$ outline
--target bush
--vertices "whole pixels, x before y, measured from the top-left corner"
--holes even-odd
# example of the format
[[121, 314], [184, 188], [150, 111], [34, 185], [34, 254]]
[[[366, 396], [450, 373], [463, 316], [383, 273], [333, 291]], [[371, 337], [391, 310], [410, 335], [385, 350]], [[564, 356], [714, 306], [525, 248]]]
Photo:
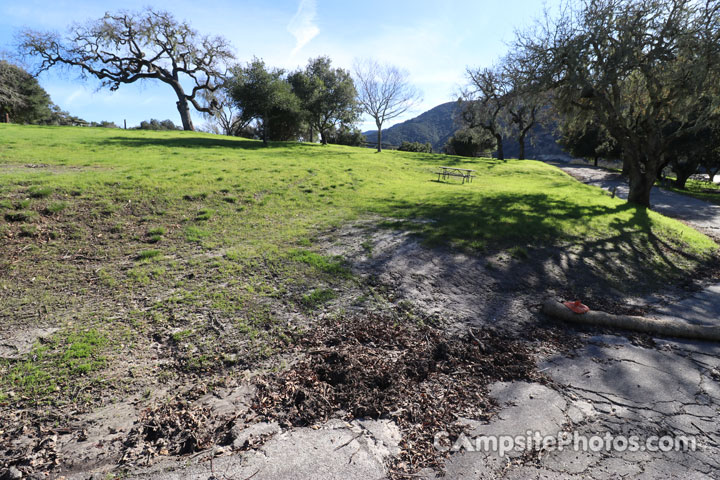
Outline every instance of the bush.
[[332, 144], [355, 146], [360, 146], [366, 142], [366, 138], [358, 128], [351, 128], [343, 124], [339, 129], [331, 132], [328, 136], [328, 142]]
[[451, 155], [456, 155], [469, 157], [490, 156], [490, 150], [496, 148], [496, 141], [492, 136], [483, 131], [476, 131], [465, 129], [456, 132], [448, 141], [443, 149], [444, 153]]
[[427, 142], [428, 143], [423, 144], [419, 142], [413, 142], [403, 141], [397, 150], [404, 151], [426, 153], [432, 153], [432, 147], [431, 143]]
[[173, 130], [182, 130], [182, 128], [175, 125], [171, 120], [167, 119], [162, 121], [158, 121], [157, 119], [152, 119], [149, 121], [142, 121], [137, 129], [142, 130], [158, 130], [162, 131]]

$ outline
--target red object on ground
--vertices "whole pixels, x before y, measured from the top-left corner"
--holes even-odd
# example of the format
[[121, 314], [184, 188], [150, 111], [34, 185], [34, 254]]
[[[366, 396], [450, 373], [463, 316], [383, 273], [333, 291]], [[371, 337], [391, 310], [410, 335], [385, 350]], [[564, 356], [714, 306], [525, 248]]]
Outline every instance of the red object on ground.
[[582, 304], [580, 300], [570, 301], [562, 302], [565, 306], [574, 312], [578, 314], [582, 314], [587, 313], [590, 309], [586, 305]]

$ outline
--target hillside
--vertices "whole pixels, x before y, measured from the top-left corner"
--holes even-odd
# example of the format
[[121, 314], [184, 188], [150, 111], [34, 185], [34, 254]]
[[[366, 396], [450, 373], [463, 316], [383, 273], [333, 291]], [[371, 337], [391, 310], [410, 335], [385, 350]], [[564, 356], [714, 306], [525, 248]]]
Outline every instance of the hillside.
[[[437, 106], [416, 117], [383, 130], [383, 144], [399, 146], [403, 141], [425, 143], [430, 142], [435, 152], [441, 152], [448, 139], [453, 135], [457, 128], [454, 118], [455, 113], [458, 108], [457, 102], [449, 102]], [[526, 147], [526, 158], [537, 158], [541, 155], [565, 155], [564, 151], [556, 142], [556, 138], [552, 131], [552, 127], [538, 125], [532, 129]], [[505, 158], [517, 158], [519, 151], [519, 143], [512, 138], [506, 138], [504, 142]], [[369, 144], [377, 141], [377, 130], [363, 132]]]
[[[457, 102], [447, 102], [429, 110], [416, 117], [383, 130], [383, 144], [399, 145], [404, 141], [425, 143], [430, 142], [435, 152], [440, 152], [447, 141], [454, 134], [456, 127], [453, 120], [453, 116], [457, 109]], [[364, 133], [369, 143], [377, 142], [377, 130], [372, 130]]]
[[[273, 422], [291, 433], [296, 426], [318, 426], [330, 419], [392, 421], [411, 449], [398, 449], [390, 467], [412, 473], [439, 465], [432, 446], [436, 429], [417, 425], [450, 424], [469, 412], [477, 419], [496, 408], [487, 395], [490, 382], [541, 379], [534, 358], [556, 351], [563, 331], [550, 332], [531, 306], [561, 291], [603, 304], [611, 287], [632, 293], [652, 291], [698, 272], [718, 248], [709, 238], [679, 222], [612, 197], [542, 162], [481, 159], [316, 144], [272, 143], [192, 132], [131, 131], [101, 128], [0, 125], [0, 419], [0, 466], [19, 466], [25, 478], [97, 475], [134, 477], [121, 469], [175, 459], [181, 464], [199, 452], [258, 448], [267, 431], [245, 435], [258, 422]], [[484, 348], [454, 334], [467, 331], [468, 322], [444, 306], [460, 302], [474, 323], [489, 320], [477, 333]], [[441, 164], [476, 170], [474, 182], [439, 181], [435, 172]], [[336, 441], [327, 451], [352, 451]]]

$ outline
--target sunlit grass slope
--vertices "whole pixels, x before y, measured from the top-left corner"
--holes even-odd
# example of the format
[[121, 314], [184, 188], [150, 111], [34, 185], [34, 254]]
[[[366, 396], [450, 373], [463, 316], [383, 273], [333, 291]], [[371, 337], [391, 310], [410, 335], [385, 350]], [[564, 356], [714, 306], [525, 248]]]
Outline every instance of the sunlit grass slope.
[[[706, 237], [674, 221], [601, 194], [599, 190], [579, 184], [555, 168], [533, 161], [476, 159], [387, 151], [380, 154], [361, 148], [288, 143], [277, 143], [266, 149], [255, 141], [184, 132], [149, 132], [106, 129], [1, 126], [0, 131], [0, 191], [6, 216], [18, 211], [43, 215], [39, 208], [61, 208], [60, 201], [68, 205], [56, 214], [65, 222], [85, 221], [76, 215], [117, 217], [118, 222], [149, 222], [164, 225], [169, 237], [197, 242], [212, 247], [229, 247], [249, 255], [285, 247], [323, 228], [370, 213], [398, 219], [431, 219], [420, 228], [429, 240], [477, 248], [500, 248], [519, 245], [561, 244], [607, 238], [620, 240], [631, 234], [651, 244], [650, 235], [692, 253], [703, 254], [715, 247]], [[477, 169], [477, 175], [472, 184], [438, 183], [432, 172], [438, 164]], [[5, 218], [5, 229], [13, 230], [13, 223], [34, 224], [33, 220], [10, 222]], [[11, 201], [28, 198], [27, 207], [18, 209]], [[79, 212], [73, 207], [82, 202], [93, 208]], [[47, 168], [24, 168], [36, 164], [52, 166]]]

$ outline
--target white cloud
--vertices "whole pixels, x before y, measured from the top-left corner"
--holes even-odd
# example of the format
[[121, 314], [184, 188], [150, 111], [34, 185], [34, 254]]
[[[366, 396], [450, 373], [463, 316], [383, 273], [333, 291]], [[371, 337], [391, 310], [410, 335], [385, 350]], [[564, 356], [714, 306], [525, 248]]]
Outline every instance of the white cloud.
[[321, 32], [315, 23], [316, 11], [316, 0], [301, 0], [296, 13], [289, 23], [287, 27], [288, 32], [292, 34], [296, 40], [296, 45], [291, 54], [292, 56], [300, 50], [316, 36]]

